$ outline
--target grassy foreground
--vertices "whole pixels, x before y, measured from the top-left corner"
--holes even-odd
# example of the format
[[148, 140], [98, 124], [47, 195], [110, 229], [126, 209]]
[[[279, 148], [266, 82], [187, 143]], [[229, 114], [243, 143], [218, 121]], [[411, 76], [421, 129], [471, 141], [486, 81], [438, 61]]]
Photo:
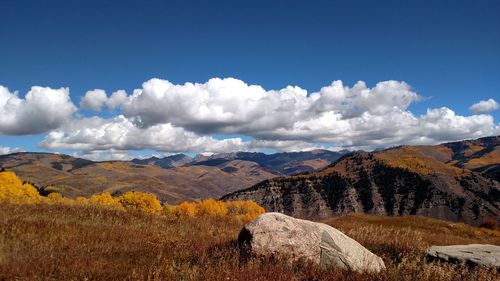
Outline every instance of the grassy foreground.
[[276, 260], [256, 260], [240, 264], [238, 247], [235, 240], [244, 223], [230, 219], [209, 217], [176, 219], [139, 212], [125, 212], [97, 206], [72, 206], [41, 204], [29, 205], [14, 205], [2, 203], [0, 207], [0, 280], [274, 280], [444, 280], [498, 280], [498, 272], [481, 268], [469, 269], [463, 266], [425, 262], [423, 252], [430, 244], [486, 243], [500, 245], [500, 232], [420, 217], [392, 218], [355, 214], [330, 220], [325, 222], [338, 228], [383, 258], [388, 269], [382, 273], [373, 275], [335, 270], [325, 270], [309, 264], [290, 265]]

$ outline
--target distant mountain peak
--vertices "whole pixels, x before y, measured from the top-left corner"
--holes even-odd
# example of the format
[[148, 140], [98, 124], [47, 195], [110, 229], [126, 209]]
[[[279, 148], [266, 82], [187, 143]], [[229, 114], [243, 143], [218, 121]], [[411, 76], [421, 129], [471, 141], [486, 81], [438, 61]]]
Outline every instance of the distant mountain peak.
[[143, 159], [134, 159], [130, 161], [134, 163], [137, 164], [149, 164], [158, 166], [164, 168], [170, 168], [175, 167], [182, 166], [189, 163], [193, 160], [192, 158], [184, 154], [173, 154], [175, 155], [171, 155], [161, 158], [159, 158], [155, 156], [149, 158]]

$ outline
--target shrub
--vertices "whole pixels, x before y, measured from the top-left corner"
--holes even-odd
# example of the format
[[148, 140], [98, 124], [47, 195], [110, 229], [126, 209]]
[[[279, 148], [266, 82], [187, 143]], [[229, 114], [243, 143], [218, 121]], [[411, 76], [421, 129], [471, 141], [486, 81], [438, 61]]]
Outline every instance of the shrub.
[[142, 211], [148, 213], [157, 214], [162, 211], [162, 207], [160, 202], [154, 194], [143, 192], [127, 192], [117, 198], [119, 202], [125, 209]]
[[115, 209], [124, 210], [124, 208], [119, 199], [117, 198], [112, 197], [110, 193], [106, 192], [105, 192], [101, 194], [92, 195], [88, 200], [88, 204], [112, 208]]
[[196, 216], [196, 203], [187, 202], [183, 202], [183, 203], [173, 207], [172, 213], [175, 217], [179, 218], [184, 217], [190, 217], [192, 218]]
[[77, 202], [73, 200], [65, 197], [59, 193], [55, 192], [51, 192], [45, 199], [44, 197], [44, 202], [48, 203], [49, 204], [71, 205], [73, 205]]
[[213, 199], [206, 199], [196, 204], [196, 216], [200, 217], [204, 216], [221, 217], [226, 216], [228, 212], [228, 208], [226, 203], [221, 201], [217, 201]]
[[0, 172], [0, 201], [1, 201], [13, 204], [33, 204], [42, 201], [42, 196], [38, 193], [37, 189], [28, 183], [22, 183], [20, 179], [16, 176], [17, 175], [13, 172], [2, 171], [4, 172]]
[[265, 209], [257, 204], [256, 202], [252, 201], [228, 201], [226, 203], [228, 210], [228, 215], [239, 221], [249, 221], [254, 219], [265, 212]]
[[74, 199], [76, 205], [80, 205], [82, 206], [89, 205], [89, 199], [86, 198], [81, 196], [79, 196]]
[[227, 202], [211, 199], [207, 199], [200, 202], [184, 202], [176, 206], [166, 207], [170, 209], [168, 210], [163, 209], [165, 214], [171, 214], [177, 218], [213, 217], [220, 218], [224, 217], [241, 222], [253, 220], [266, 211], [256, 203], [252, 201], [231, 201]]

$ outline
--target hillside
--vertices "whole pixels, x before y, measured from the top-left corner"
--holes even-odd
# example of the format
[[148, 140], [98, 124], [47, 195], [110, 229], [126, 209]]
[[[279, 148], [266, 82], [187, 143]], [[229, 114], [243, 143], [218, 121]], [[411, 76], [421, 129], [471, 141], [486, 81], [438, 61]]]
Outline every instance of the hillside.
[[277, 211], [299, 217], [314, 218], [325, 218], [333, 215], [354, 212], [362, 212], [381, 215], [423, 215], [446, 220], [461, 221], [476, 225], [488, 218], [500, 219], [500, 184], [497, 180], [500, 163], [499, 151], [500, 147], [500, 136], [450, 143], [434, 146], [403, 146], [372, 153], [358, 152], [348, 154], [321, 171], [304, 175], [276, 178], [262, 182], [250, 188], [227, 195], [223, 199], [253, 200], [265, 207], [267, 211]]
[[391, 218], [355, 214], [328, 220], [324, 222], [341, 230], [384, 259], [387, 269], [379, 274], [370, 275], [338, 270], [326, 270], [310, 265], [295, 265], [269, 260], [258, 260], [248, 263], [240, 263], [238, 245], [234, 242], [244, 223], [227, 219], [206, 217], [177, 220], [170, 220], [162, 216], [120, 211], [104, 208], [52, 205], [17, 205], [0, 204], [0, 280], [228, 280], [375, 280], [437, 280], [442, 281], [461, 280], [494, 280], [495, 273], [482, 268], [470, 269], [459, 266], [442, 264], [424, 261], [424, 251], [428, 246], [436, 244], [445, 245], [459, 243], [484, 243], [500, 245], [500, 233], [494, 231], [419, 217]]
[[0, 168], [15, 171], [24, 181], [28, 181], [47, 192], [56, 191], [68, 197], [86, 196], [107, 191], [113, 194], [120, 194], [131, 190], [153, 192], [162, 200], [175, 204], [185, 200], [196, 200], [211, 197], [219, 197], [225, 194], [249, 187], [263, 180], [286, 174], [292, 174], [296, 172], [313, 171], [327, 166], [334, 160], [339, 158], [341, 153], [322, 150], [307, 152], [299, 152], [270, 154], [241, 152], [208, 156], [201, 156], [193, 158], [182, 154], [173, 155], [162, 158], [135, 159], [131, 161], [118, 161], [96, 162], [60, 154], [40, 153], [17, 153], [0, 156]]
[[226, 163], [224, 167], [198, 166], [177, 167], [166, 169], [153, 165], [142, 165], [124, 161], [94, 162], [65, 155], [42, 153], [18, 153], [0, 156], [0, 167], [14, 171], [22, 180], [31, 182], [47, 192], [56, 191], [70, 198], [106, 192], [113, 194], [121, 194], [128, 191], [143, 191], [155, 193], [161, 200], [176, 204], [182, 201], [221, 196], [233, 191], [251, 186], [256, 183], [276, 175], [262, 169], [254, 163], [242, 161], [233, 161]]

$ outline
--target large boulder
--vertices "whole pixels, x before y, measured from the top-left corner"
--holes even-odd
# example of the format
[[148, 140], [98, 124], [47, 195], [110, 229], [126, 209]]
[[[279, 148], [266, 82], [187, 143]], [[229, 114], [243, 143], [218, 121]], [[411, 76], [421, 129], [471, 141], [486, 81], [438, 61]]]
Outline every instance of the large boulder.
[[431, 259], [457, 263], [464, 263], [474, 265], [479, 265], [489, 267], [500, 267], [500, 247], [498, 246], [486, 244], [470, 244], [468, 245], [435, 246], [428, 248], [426, 252], [428, 257]]
[[279, 257], [289, 258], [292, 262], [301, 260], [310, 261], [323, 266], [334, 267], [361, 272], [378, 272], [386, 268], [382, 259], [365, 248], [356, 241], [347, 236], [340, 231], [328, 225], [294, 218], [280, 213], [266, 213], [244, 226], [238, 238], [242, 251], [242, 255], [248, 256]]

